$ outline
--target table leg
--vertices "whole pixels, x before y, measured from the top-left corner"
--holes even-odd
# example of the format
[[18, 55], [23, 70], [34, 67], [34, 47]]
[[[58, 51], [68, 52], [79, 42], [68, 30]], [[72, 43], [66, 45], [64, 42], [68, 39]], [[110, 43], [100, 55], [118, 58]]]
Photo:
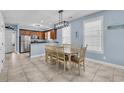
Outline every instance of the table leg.
[[68, 55], [69, 59], [69, 69], [71, 69], [71, 54]]

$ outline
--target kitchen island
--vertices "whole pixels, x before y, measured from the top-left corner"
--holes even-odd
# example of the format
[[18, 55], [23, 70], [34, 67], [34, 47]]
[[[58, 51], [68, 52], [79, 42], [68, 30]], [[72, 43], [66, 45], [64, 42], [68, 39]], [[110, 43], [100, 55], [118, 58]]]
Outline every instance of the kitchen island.
[[45, 54], [45, 46], [47, 45], [51, 45], [59, 43], [57, 42], [31, 42], [30, 47], [30, 57], [32, 58], [42, 56], [46, 55]]

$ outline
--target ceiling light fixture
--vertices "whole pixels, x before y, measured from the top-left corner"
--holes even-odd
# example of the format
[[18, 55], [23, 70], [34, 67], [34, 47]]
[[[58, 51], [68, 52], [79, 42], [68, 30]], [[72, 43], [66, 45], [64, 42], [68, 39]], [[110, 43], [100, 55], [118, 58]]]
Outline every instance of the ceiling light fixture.
[[43, 27], [43, 25], [41, 24], [32, 24], [33, 27]]
[[58, 11], [59, 15], [59, 22], [55, 24], [54, 25], [54, 29], [61, 29], [65, 27], [69, 26], [69, 22], [67, 21], [63, 21], [63, 10], [60, 10]]

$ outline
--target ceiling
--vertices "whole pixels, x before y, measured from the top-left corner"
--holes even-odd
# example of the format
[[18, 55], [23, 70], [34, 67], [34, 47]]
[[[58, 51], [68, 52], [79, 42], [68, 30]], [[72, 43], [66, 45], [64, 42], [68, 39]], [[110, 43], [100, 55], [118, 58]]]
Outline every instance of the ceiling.
[[[20, 26], [20, 28], [32, 29], [37, 30], [43, 30], [48, 28], [53, 27], [53, 24], [58, 22], [59, 19], [58, 18], [59, 14], [58, 16], [58, 10], [3, 10], [2, 12], [4, 17], [5, 23], [14, 24], [19, 24]], [[78, 18], [84, 16], [100, 11], [98, 10], [64, 10], [63, 15], [63, 19], [67, 21], [70, 21]]]

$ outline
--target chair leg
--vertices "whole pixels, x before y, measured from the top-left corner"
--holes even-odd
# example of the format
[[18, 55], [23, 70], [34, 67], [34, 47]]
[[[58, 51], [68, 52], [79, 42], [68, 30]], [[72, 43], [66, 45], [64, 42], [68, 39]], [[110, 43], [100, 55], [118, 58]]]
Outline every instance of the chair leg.
[[76, 68], [76, 63], [74, 63], [74, 67]]
[[56, 65], [59, 70], [59, 62], [60, 61], [56, 60]]
[[66, 62], [64, 62], [64, 71], [66, 71]]
[[85, 73], [85, 64], [83, 60], [83, 69]]
[[52, 60], [52, 56], [50, 56], [50, 63]]
[[60, 64], [59, 60], [58, 59], [57, 62], [57, 66], [59, 70]]
[[67, 60], [65, 64], [66, 66], [67, 69]]
[[80, 74], [80, 64], [78, 64], [79, 76]]
[[71, 70], [74, 70], [72, 68], [76, 67], [75, 66], [75, 64], [73, 62], [71, 65]]
[[45, 62], [47, 62], [48, 58], [47, 54], [45, 57]]

